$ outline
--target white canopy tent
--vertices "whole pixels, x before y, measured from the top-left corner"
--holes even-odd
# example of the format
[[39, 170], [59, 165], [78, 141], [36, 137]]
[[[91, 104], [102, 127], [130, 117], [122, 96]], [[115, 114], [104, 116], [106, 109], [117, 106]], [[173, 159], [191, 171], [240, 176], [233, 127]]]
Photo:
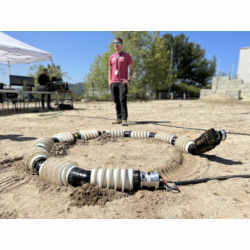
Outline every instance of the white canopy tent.
[[42, 61], [52, 61], [52, 57], [51, 54], [45, 51], [36, 48], [24, 43], [9, 36], [2, 32], [0, 32], [0, 63], [7, 64], [28, 63]]
[[9, 68], [9, 74], [11, 73], [10, 70], [10, 65], [12, 64], [25, 63], [29, 63], [43, 61], [49, 61], [53, 62], [52, 55], [49, 53], [45, 51], [31, 46], [13, 38], [2, 32], [0, 32], [0, 63], [3, 64], [8, 64]]

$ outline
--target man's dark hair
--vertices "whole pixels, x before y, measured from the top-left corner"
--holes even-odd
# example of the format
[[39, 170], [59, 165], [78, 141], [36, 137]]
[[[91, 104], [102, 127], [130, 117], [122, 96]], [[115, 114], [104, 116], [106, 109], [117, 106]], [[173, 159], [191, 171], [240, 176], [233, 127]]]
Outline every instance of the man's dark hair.
[[117, 37], [113, 40], [117, 40], [122, 44], [123, 44], [123, 40], [119, 37]]
[[43, 72], [47, 72], [49, 70], [47, 68], [43, 68]]

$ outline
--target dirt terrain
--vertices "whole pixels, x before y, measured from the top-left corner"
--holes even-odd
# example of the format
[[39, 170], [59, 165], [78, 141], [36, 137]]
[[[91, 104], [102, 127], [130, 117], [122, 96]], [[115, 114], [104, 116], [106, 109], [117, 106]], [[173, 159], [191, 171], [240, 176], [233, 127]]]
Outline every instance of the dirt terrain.
[[[114, 104], [110, 102], [86, 102], [75, 104], [75, 109], [70, 111], [54, 111], [50, 112], [1, 115], [0, 142], [0, 218], [151, 218], [250, 218], [250, 179], [236, 178], [223, 181], [212, 181], [196, 185], [180, 186], [180, 193], [159, 190], [155, 191], [143, 190], [127, 194], [111, 190], [101, 189], [87, 184], [77, 188], [53, 185], [44, 182], [25, 168], [24, 163], [25, 156], [36, 139], [43, 137], [50, 137], [57, 133], [69, 131], [73, 132], [79, 129], [122, 129], [121, 125], [112, 125], [115, 109]], [[128, 138], [113, 139], [107, 138], [100, 138], [78, 143], [72, 146], [58, 145], [52, 152], [57, 157], [64, 157], [78, 163], [81, 168], [90, 169], [98, 167], [127, 168], [139, 169], [144, 171], [157, 170], [161, 172], [167, 180], [179, 180], [237, 174], [250, 174], [250, 103], [234, 101], [227, 99], [206, 98], [205, 100], [130, 102], [128, 106], [129, 114], [129, 127], [124, 129], [157, 132], [163, 132], [179, 136], [186, 135], [194, 140], [208, 128], [225, 129], [228, 133], [227, 140], [222, 142], [217, 148], [201, 156], [195, 156], [179, 153], [174, 146], [155, 140], [139, 140]]]

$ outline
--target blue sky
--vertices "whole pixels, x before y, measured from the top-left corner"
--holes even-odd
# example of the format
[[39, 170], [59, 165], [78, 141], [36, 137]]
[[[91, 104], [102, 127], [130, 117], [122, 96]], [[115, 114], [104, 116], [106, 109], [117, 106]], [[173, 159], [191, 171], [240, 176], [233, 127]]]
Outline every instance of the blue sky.
[[[109, 45], [113, 38], [112, 32], [108, 31], [66, 31], [68, 32], [41, 31], [37, 32], [29, 31], [21, 32], [23, 31], [7, 31], [5, 33], [21, 41], [29, 44], [40, 49], [51, 52], [55, 63], [61, 65], [62, 70], [69, 73], [68, 74], [71, 78], [70, 82], [74, 83], [83, 81], [84, 78], [89, 71], [91, 65], [98, 54], [102, 55], [108, 49]], [[240, 48], [250, 46], [250, 31], [243, 32], [237, 31], [236, 32], [228, 31], [223, 32], [219, 31], [214, 32], [208, 31], [194, 31], [190, 32], [186, 31], [182, 32], [181, 31], [175, 32], [172, 31], [168, 33], [171, 33], [175, 35], [182, 33], [188, 36], [190, 40], [201, 45], [206, 51], [206, 57], [210, 59], [214, 56], [216, 56], [218, 69], [226, 73], [237, 72], [239, 52]], [[29, 72], [29, 65], [25, 64], [12, 65], [12, 74], [23, 75], [27, 75]], [[6, 65], [0, 64], [0, 82], [8, 83], [8, 69]], [[41, 64], [46, 64], [46, 62], [41, 62]], [[163, 35], [165, 32], [161, 32]]]

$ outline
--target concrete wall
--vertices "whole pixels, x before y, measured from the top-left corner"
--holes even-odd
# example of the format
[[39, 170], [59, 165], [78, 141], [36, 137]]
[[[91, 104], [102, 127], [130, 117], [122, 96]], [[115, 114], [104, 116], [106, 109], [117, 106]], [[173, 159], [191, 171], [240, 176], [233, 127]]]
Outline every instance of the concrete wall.
[[[200, 93], [200, 97], [201, 99], [208, 96], [216, 94], [220, 95], [229, 96], [237, 100], [241, 99], [242, 94], [241, 91], [242, 90], [219, 90], [215, 91], [211, 89], [202, 89]], [[247, 94], [246, 93], [244, 97], [247, 98]], [[250, 99], [250, 94], [249, 96]], [[248, 92], [250, 93], [250, 91]]]
[[243, 90], [242, 90], [240, 95], [241, 99], [246, 100], [250, 100], [250, 89], [245, 89]]
[[215, 94], [216, 92], [211, 89], [201, 89], [200, 93], [200, 97], [201, 99], [207, 96]]
[[241, 90], [218, 90], [216, 93], [216, 94], [221, 95], [223, 95], [231, 97], [237, 100], [239, 100], [241, 97]]
[[228, 76], [223, 76], [217, 77], [219, 76], [212, 78], [212, 88], [210, 89], [202, 89], [200, 94], [200, 98], [203, 98], [207, 96], [215, 94], [229, 96], [235, 99], [240, 100], [238, 99], [250, 100], [250, 82], [248, 83], [244, 83], [243, 80], [239, 79], [234, 79], [230, 80]]

